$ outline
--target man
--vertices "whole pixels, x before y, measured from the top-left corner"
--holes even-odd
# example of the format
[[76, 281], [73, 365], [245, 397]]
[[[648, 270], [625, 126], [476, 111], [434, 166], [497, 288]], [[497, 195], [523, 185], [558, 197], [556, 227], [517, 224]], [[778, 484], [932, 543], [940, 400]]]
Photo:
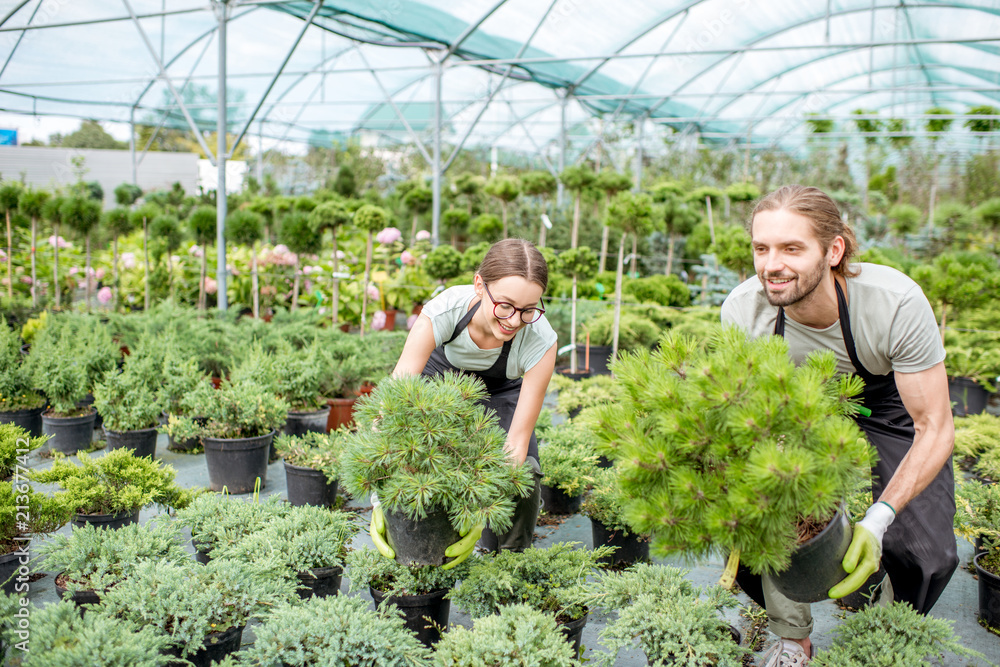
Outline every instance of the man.
[[[882, 265], [848, 263], [858, 247], [853, 233], [828, 195], [815, 188], [791, 184], [767, 195], [756, 205], [749, 225], [756, 276], [731, 292], [722, 307], [722, 320], [745, 329], [752, 338], [775, 333], [786, 337], [792, 358], [800, 362], [814, 349], [833, 349], [841, 372], [858, 374], [866, 381], [861, 403], [872, 413], [856, 419], [879, 454], [872, 472], [873, 505], [854, 529], [853, 540], [842, 565], [850, 575], [829, 592], [834, 599], [858, 589], [883, 563], [892, 589], [883, 586], [882, 598], [893, 595], [927, 614], [945, 587], [959, 562], [952, 525], [955, 510], [952, 456], [954, 429], [943, 362], [945, 353], [930, 305], [918, 285], [902, 273]], [[792, 602], [773, 589], [766, 574], [761, 581], [744, 572], [738, 579], [744, 589], [767, 608], [771, 631], [781, 638], [765, 658], [765, 667], [802, 667], [814, 653], [810, 640], [812, 621], [809, 605]]]

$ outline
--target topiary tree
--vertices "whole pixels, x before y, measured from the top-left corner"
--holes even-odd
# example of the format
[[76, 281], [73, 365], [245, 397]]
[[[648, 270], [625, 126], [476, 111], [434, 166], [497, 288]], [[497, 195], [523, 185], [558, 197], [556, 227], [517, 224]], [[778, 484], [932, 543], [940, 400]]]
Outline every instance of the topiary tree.
[[114, 194], [116, 202], [119, 206], [126, 207], [132, 206], [143, 194], [142, 189], [137, 185], [125, 182], [121, 184], [114, 189]]
[[61, 288], [59, 280], [59, 247], [60, 231], [62, 220], [61, 209], [65, 199], [61, 196], [54, 196], [42, 205], [42, 217], [52, 225], [54, 242], [53, 245], [54, 252], [53, 269], [53, 276], [55, 303], [56, 310], [61, 308]]
[[410, 241], [411, 244], [415, 243], [418, 223], [420, 215], [424, 214], [429, 211], [433, 203], [433, 195], [432, 191], [421, 184], [414, 187], [407, 192], [403, 199], [404, 205], [411, 214], [412, 218]]
[[306, 253], [315, 254], [319, 252], [322, 240], [321, 234], [314, 224], [309, 215], [301, 212], [295, 211], [284, 218], [279, 234], [279, 238], [296, 256], [294, 268], [294, 278], [291, 310], [297, 310], [301, 276], [300, 275], [301, 255]]
[[563, 170], [559, 175], [559, 179], [567, 189], [574, 193], [574, 203], [573, 224], [571, 232], [571, 248], [576, 248], [578, 244], [578, 236], [581, 213], [581, 204], [583, 192], [594, 184], [597, 175], [586, 165], [574, 165]]
[[123, 206], [119, 206], [106, 212], [102, 217], [102, 225], [112, 239], [113, 259], [113, 294], [112, 301], [117, 308], [118, 298], [118, 291], [120, 286], [119, 273], [119, 262], [118, 241], [120, 237], [129, 234], [134, 228], [134, 221], [129, 210]]
[[[629, 189], [633, 183], [630, 175], [609, 170], [602, 170], [596, 177], [594, 186], [602, 191], [605, 196], [605, 209], [610, 203], [612, 198], [618, 193]], [[605, 221], [603, 225], [599, 268], [601, 272], [605, 271], [609, 236], [609, 228]]]
[[760, 189], [752, 183], [741, 182], [731, 184], [725, 189], [724, 193], [726, 197], [727, 213], [727, 218], [731, 221], [732, 217], [728, 209], [731, 202], [739, 204], [738, 209], [738, 215], [741, 222], [745, 221], [749, 216], [749, 204], [755, 200], [759, 199], [762, 194]]
[[463, 269], [463, 257], [455, 248], [449, 245], [441, 245], [429, 252], [424, 261], [423, 268], [432, 279], [438, 280], [442, 283], [461, 274]]
[[668, 239], [668, 255], [665, 274], [671, 275], [677, 238], [687, 236], [699, 222], [699, 216], [696, 210], [686, 201], [681, 197], [672, 184], [664, 184], [654, 190], [653, 196], [654, 200], [662, 204], [655, 210], [655, 219], [662, 222], [663, 227]]
[[155, 242], [151, 245], [154, 258], [157, 263], [166, 255], [167, 261], [167, 278], [171, 297], [175, 293], [172, 279], [173, 269], [173, 254], [181, 245], [183, 238], [179, 219], [174, 214], [161, 214], [152, 218], [148, 227], [149, 233]]
[[[520, 177], [523, 195], [541, 198], [543, 215], [548, 212], [548, 204], [551, 197], [557, 192], [558, 186], [557, 180], [553, 174], [547, 171], [532, 171], [524, 173]], [[540, 224], [539, 239], [538, 247], [545, 247], [547, 229], [544, 224]]]
[[485, 186], [486, 180], [481, 176], [469, 173], [465, 173], [457, 176], [453, 184], [453, 188], [457, 194], [463, 196], [466, 202], [468, 215], [472, 219], [474, 202]]
[[21, 192], [18, 204], [19, 210], [30, 219], [31, 269], [31, 277], [32, 281], [30, 291], [34, 308], [38, 305], [36, 262], [37, 230], [38, 219], [42, 217], [44, 207], [50, 196], [48, 192], [27, 188]]
[[470, 217], [466, 211], [458, 209], [448, 209], [442, 213], [441, 224], [451, 235], [451, 242], [453, 246], [457, 245], [459, 235], [466, 231], [469, 227]]
[[687, 196], [688, 201], [697, 205], [704, 205], [709, 226], [710, 234], [712, 243], [715, 243], [715, 231], [713, 211], [713, 207], [717, 207], [724, 200], [724, 193], [718, 188], [710, 186], [702, 186], [691, 191]]
[[332, 321], [335, 325], [339, 319], [339, 264], [337, 234], [337, 229], [349, 223], [351, 219], [351, 213], [347, 206], [341, 201], [328, 201], [317, 206], [310, 215], [310, 219], [320, 234], [329, 228], [332, 238], [332, 265], [333, 269], [332, 310]]
[[468, 247], [462, 255], [462, 261], [461, 268], [463, 272], [475, 272], [482, 262], [492, 244], [485, 242], [481, 242]]
[[76, 231], [78, 235], [84, 238], [85, 244], [85, 254], [86, 308], [89, 313], [91, 306], [91, 254], [90, 247], [91, 233], [98, 224], [100, 220], [102, 208], [100, 202], [79, 196], [66, 199], [61, 208], [61, 214], [64, 222]]
[[351, 198], [357, 196], [357, 186], [355, 174], [353, 166], [349, 163], [344, 163], [339, 168], [333, 184], [334, 191], [341, 196], [345, 198]]
[[558, 271], [572, 278], [571, 301], [570, 342], [572, 344], [570, 362], [570, 371], [573, 375], [578, 371], [578, 358], [576, 346], [577, 337], [576, 333], [577, 315], [577, 291], [579, 279], [588, 280], [598, 273], [598, 256], [587, 246], [581, 246], [564, 251], [558, 257]]
[[19, 183], [12, 181], [6, 181], [0, 185], [0, 208], [4, 212], [6, 220], [7, 248], [6, 258], [7, 270], [7, 290], [8, 298], [12, 300], [13, 294], [12, 267], [13, 262], [12, 251], [12, 236], [11, 213], [17, 210], [22, 188]]
[[715, 241], [712, 246], [712, 251], [722, 265], [738, 273], [740, 282], [746, 281], [747, 273], [753, 269], [753, 257], [751, 251], [750, 238], [746, 230], [741, 226], [726, 225], [717, 232]]
[[652, 227], [652, 198], [646, 193], [634, 194], [626, 191], [617, 194], [608, 207], [607, 218], [610, 226], [621, 232], [621, 236], [616, 273], [615, 304], [615, 316], [612, 357], [617, 354], [621, 307], [623, 269], [625, 240], [629, 234], [633, 234], [633, 246], [631, 270], [634, 274], [638, 236], [648, 234]]
[[161, 214], [161, 209], [158, 205], [147, 202], [146, 204], [132, 212], [132, 220], [135, 227], [141, 225], [143, 230], [144, 282], [144, 308], [147, 312], [150, 307], [150, 279], [149, 239], [150, 225], [153, 219]]
[[367, 232], [366, 258], [362, 298], [361, 336], [364, 337], [366, 313], [367, 315], [368, 288], [370, 283], [373, 247], [373, 239], [375, 232], [383, 229], [388, 225], [389, 215], [384, 208], [370, 204], [365, 204], [356, 211], [354, 217], [355, 225], [360, 229]]
[[217, 211], [215, 207], [209, 206], [199, 206], [190, 213], [187, 220], [189, 230], [196, 243], [201, 247], [200, 268], [200, 277], [198, 303], [198, 309], [205, 310], [207, 306], [205, 285], [207, 272], [207, 244], [211, 242], [217, 233]]
[[492, 214], [485, 213], [478, 216], [471, 222], [472, 231], [478, 236], [490, 242], [498, 240], [503, 228], [501, 219]]
[[940, 330], [943, 342], [949, 307], [957, 311], [977, 308], [992, 298], [1000, 284], [1000, 276], [997, 271], [996, 260], [989, 256], [977, 255], [970, 253], [946, 253], [937, 257], [932, 264], [925, 264], [914, 268], [912, 278], [920, 284], [928, 300], [939, 305], [941, 309]]
[[497, 176], [487, 182], [485, 189], [486, 193], [500, 201], [502, 214], [502, 231], [501, 238], [508, 238], [508, 205], [520, 195], [521, 187], [519, 180], [515, 177], [507, 176]]
[[257, 243], [261, 240], [264, 230], [264, 216], [249, 206], [229, 212], [226, 221], [226, 237], [229, 242], [250, 249], [251, 267], [252, 312], [255, 319], [259, 319], [259, 280], [257, 260]]

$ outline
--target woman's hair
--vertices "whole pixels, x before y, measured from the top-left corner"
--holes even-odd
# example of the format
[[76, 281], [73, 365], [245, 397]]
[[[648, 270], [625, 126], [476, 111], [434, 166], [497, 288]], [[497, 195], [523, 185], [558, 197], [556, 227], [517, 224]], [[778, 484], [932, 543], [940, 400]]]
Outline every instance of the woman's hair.
[[485, 282], [489, 283], [511, 276], [518, 276], [541, 286], [543, 290], [547, 289], [548, 271], [546, 260], [540, 251], [529, 241], [511, 238], [502, 240], [492, 245], [482, 261], [477, 272]]
[[838, 265], [833, 267], [833, 271], [845, 277], [854, 277], [859, 271], [850, 269], [849, 260], [859, 250], [854, 232], [848, 224], [844, 221], [836, 204], [826, 193], [817, 188], [799, 185], [786, 185], [770, 193], [757, 202], [747, 225], [747, 231], [752, 235], [753, 220], [759, 212], [766, 211], [788, 210], [808, 218], [812, 223], [813, 231], [823, 250], [827, 251], [835, 238], [839, 235], [844, 241], [844, 253]]

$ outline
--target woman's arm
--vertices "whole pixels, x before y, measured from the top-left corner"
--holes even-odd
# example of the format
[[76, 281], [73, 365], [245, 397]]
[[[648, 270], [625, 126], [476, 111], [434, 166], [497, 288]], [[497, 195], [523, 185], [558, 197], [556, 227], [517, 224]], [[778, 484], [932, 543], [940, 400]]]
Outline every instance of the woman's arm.
[[553, 344], [538, 363], [529, 369], [524, 375], [521, 389], [505, 448], [509, 455], [518, 464], [523, 463], [527, 456], [530, 439], [535, 427], [543, 402], [546, 391], [554, 369], [557, 349], [557, 344]]
[[436, 346], [435, 341], [432, 321], [426, 315], [420, 314], [412, 327], [406, 339], [402, 353], [392, 373], [393, 377], [412, 375], [419, 375], [423, 370]]

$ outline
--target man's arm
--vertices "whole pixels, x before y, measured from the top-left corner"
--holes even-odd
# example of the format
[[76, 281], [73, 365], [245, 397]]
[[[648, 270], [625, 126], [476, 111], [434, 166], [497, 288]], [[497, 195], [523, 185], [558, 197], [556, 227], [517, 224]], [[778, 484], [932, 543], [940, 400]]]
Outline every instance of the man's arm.
[[545, 394], [554, 369], [557, 350], [557, 345], [553, 344], [538, 363], [525, 372], [518, 400], [505, 447], [510, 457], [518, 464], [523, 463], [526, 458], [531, 437], [543, 404]]
[[914, 373], [894, 373], [895, 382], [905, 408], [913, 419], [916, 433], [913, 444], [888, 483], [881, 497], [875, 500], [885, 501], [898, 513], [931, 483], [951, 454], [954, 446], [954, 426], [944, 364], [941, 362], [926, 370]]

